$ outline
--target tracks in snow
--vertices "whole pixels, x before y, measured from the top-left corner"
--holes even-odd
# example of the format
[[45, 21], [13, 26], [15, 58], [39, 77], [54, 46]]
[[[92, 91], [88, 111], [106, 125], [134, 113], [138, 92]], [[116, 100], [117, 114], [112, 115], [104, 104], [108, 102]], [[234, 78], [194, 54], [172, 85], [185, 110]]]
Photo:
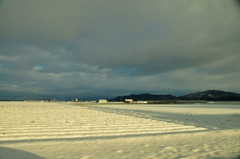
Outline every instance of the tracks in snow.
[[47, 140], [45, 141], [54, 140], [74, 139], [95, 138], [122, 137], [130, 136], [153, 135], [171, 133], [187, 132], [202, 131], [207, 129], [205, 128], [192, 126], [188, 126], [180, 124], [171, 123], [163, 121], [156, 121], [154, 120], [128, 116], [111, 113], [107, 113], [95, 110], [91, 110], [78, 107], [61, 104], [49, 103], [42, 103], [42, 105], [35, 107], [34, 103], [16, 102], [8, 106], [1, 107], [4, 103], [0, 103], [0, 111], [1, 115], [0, 119], [2, 123], [0, 126], [0, 142], [17, 142], [33, 140]]

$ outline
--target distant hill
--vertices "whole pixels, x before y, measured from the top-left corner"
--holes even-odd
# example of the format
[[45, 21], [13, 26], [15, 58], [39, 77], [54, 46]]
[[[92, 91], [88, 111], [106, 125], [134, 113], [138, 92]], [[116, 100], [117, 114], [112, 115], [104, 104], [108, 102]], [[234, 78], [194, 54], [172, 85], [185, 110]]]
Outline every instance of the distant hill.
[[124, 101], [124, 99], [134, 99], [132, 100], [137, 101], [144, 100], [142, 101], [157, 100], [176, 100], [177, 98], [176, 96], [168, 95], [157, 95], [151, 94], [145, 93], [147, 94], [137, 94], [139, 95], [134, 94], [123, 96], [119, 96], [111, 100], [114, 101]]
[[240, 94], [231, 92], [228, 92], [216, 90], [205, 90], [207, 91], [193, 93], [182, 96], [179, 96], [178, 99], [181, 100], [200, 100], [217, 101], [240, 101]]
[[193, 93], [177, 97], [169, 94], [167, 95], [158, 95], [146, 93], [147, 94], [134, 94], [123, 96], [119, 96], [115, 98], [110, 100], [111, 101], [124, 101], [124, 99], [133, 99], [134, 101], [138, 101], [142, 100], [144, 101], [163, 100], [199, 100], [218, 101], [240, 101], [240, 94], [231, 92], [227, 92], [218, 90], [208, 90], [206, 91]]

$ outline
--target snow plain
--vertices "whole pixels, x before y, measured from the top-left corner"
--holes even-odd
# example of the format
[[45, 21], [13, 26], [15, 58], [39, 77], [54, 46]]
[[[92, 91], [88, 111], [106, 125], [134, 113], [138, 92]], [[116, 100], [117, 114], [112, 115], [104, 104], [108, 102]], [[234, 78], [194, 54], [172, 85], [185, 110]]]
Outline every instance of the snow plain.
[[175, 159], [179, 158], [220, 159], [237, 159], [240, 155], [240, 105], [236, 103], [195, 104], [175, 105], [124, 104], [98, 104], [62, 102], [58, 103], [36, 102], [0, 102], [0, 159], [78, 159], [90, 158], [94, 159], [131, 158], [148, 158], [152, 159], [157, 158]]

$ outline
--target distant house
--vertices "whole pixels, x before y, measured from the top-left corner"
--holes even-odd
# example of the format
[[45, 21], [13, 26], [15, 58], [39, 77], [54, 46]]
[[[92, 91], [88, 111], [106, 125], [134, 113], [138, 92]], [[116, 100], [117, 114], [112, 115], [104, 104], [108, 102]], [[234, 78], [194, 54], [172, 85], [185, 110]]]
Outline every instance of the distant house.
[[100, 99], [96, 102], [101, 103], [107, 103], [107, 100], [105, 99]]
[[127, 103], [133, 103], [133, 99], [125, 99], [124, 102]]

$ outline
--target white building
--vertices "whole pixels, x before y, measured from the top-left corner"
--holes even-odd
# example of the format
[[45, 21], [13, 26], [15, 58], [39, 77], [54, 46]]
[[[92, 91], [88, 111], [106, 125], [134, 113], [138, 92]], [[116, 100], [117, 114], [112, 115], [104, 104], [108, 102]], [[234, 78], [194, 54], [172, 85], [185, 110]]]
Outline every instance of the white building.
[[124, 102], [127, 103], [133, 103], [133, 99], [125, 99]]
[[96, 102], [101, 103], [107, 103], [107, 100], [105, 99], [100, 99]]

